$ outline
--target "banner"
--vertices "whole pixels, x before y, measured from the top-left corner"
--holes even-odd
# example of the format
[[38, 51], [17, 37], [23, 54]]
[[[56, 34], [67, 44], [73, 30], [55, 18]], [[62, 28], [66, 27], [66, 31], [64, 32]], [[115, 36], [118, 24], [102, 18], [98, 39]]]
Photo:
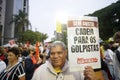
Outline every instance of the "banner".
[[69, 17], [68, 20], [67, 28], [68, 32], [67, 30], [68, 38], [68, 56], [70, 64], [70, 66], [72, 71], [84, 70], [84, 67], [87, 66], [92, 66], [94, 69], [99, 68], [101, 67], [100, 58], [100, 54], [99, 39], [99, 35], [98, 22], [98, 18], [96, 17], [84, 16], [82, 17]]
[[39, 60], [39, 54], [40, 56], [39, 49], [39, 42], [37, 40], [36, 45], [36, 52], [35, 57], [36, 55], [36, 60]]
[[58, 20], [56, 23], [56, 32], [58, 33], [62, 33], [62, 25]]

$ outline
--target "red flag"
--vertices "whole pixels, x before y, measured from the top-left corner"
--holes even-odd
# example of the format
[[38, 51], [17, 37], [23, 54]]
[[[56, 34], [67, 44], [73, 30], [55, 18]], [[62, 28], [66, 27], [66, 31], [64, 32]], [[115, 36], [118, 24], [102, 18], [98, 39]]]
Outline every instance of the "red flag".
[[36, 45], [36, 58], [38, 61], [39, 57], [39, 42], [37, 40]]

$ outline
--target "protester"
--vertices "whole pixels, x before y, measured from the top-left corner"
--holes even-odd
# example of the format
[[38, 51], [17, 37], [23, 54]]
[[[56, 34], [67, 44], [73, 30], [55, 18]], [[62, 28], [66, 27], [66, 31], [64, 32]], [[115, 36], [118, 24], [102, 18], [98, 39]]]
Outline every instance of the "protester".
[[119, 31], [115, 33], [113, 37], [116, 44], [119, 44], [119, 48], [118, 46], [117, 50], [115, 50], [115, 54], [113, 58], [113, 61], [114, 73], [115, 80], [120, 80], [120, 31]]
[[42, 54], [39, 54], [43, 57], [42, 58], [44, 64], [49, 56], [49, 50], [47, 45], [44, 45]]
[[100, 44], [100, 52], [101, 64], [101, 69], [104, 75], [104, 77], [110, 79], [108, 80], [113, 80], [112, 76], [108, 67], [105, 61], [104, 62], [105, 56], [105, 52], [103, 44], [104, 46], [104, 42], [103, 42], [101, 43]]
[[26, 76], [26, 80], [31, 80], [32, 77], [35, 70], [36, 69], [38, 69], [36, 68], [42, 64], [42, 60], [40, 58], [37, 62], [35, 55], [35, 49], [33, 48], [31, 48], [28, 50], [29, 54], [26, 58], [25, 61], [25, 70]]
[[3, 60], [6, 64], [7, 66], [8, 62], [6, 54], [5, 49], [4, 47], [0, 47], [0, 59]]
[[29, 53], [28, 52], [27, 46], [26, 48], [25, 46], [21, 49], [23, 49], [22, 56], [27, 57]]
[[6, 63], [2, 60], [0, 58], [0, 74], [6, 67]]
[[10, 48], [8, 51], [8, 58], [7, 56], [8, 60], [8, 65], [6, 69], [0, 74], [0, 80], [25, 80], [25, 73], [24, 68], [22, 63], [18, 61], [19, 55], [19, 49], [17, 47], [12, 47], [14, 48]]
[[105, 55], [104, 60], [108, 67], [111, 75], [112, 76], [112, 80], [114, 79], [114, 75], [113, 66], [113, 58], [114, 52], [112, 51], [109, 43], [104, 43], [104, 48], [105, 52], [104, 53]]
[[50, 45], [50, 57], [48, 61], [47, 59], [47, 62], [39, 67], [38, 67], [33, 76], [32, 80], [96, 80], [95, 76], [95, 72], [93, 71], [92, 67], [88, 66], [86, 66], [84, 72], [84, 76], [83, 73], [78, 71], [76, 72], [70, 72], [69, 70], [69, 66], [67, 58], [67, 54], [66, 47], [64, 43], [60, 41], [54, 41], [56, 42], [52, 42], [54, 43]]

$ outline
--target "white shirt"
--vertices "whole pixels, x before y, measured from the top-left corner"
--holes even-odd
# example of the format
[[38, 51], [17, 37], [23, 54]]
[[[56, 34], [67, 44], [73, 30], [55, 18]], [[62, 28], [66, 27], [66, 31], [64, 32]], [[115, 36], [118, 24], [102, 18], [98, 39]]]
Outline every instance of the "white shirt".
[[114, 53], [111, 49], [107, 49], [105, 52], [105, 62], [107, 62], [109, 64], [113, 64], [113, 57]]
[[39, 48], [41, 52], [42, 54], [44, 49], [43, 46], [40, 46]]
[[6, 65], [4, 61], [0, 60], [0, 74], [6, 67]]

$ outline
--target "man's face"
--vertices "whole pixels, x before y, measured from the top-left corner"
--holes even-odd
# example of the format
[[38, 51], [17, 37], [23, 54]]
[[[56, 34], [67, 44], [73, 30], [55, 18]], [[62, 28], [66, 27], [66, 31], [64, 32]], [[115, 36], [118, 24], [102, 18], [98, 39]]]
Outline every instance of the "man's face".
[[58, 46], [52, 47], [51, 51], [50, 56], [51, 61], [54, 68], [58, 68], [56, 67], [62, 68], [65, 63], [66, 58], [67, 54], [68, 53], [64, 50], [63, 49], [61, 46], [57, 45]]

